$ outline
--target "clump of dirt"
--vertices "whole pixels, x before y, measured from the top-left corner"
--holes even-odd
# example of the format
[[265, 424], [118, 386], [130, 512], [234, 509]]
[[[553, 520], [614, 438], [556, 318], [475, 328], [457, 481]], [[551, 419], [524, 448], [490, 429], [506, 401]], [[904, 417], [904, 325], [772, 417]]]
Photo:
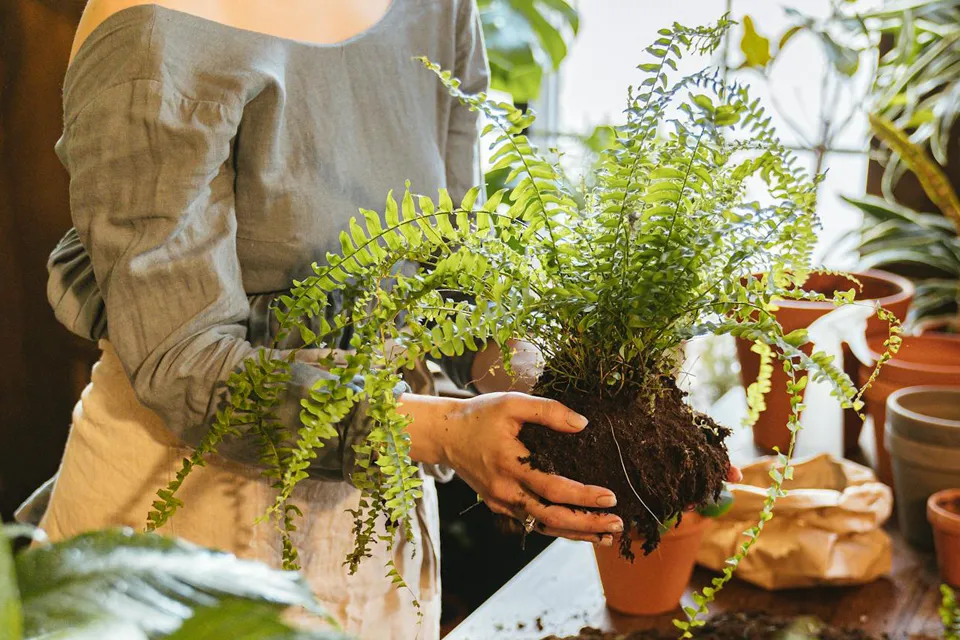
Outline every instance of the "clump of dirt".
[[[876, 640], [876, 638], [859, 629], [840, 629], [823, 623], [813, 617], [781, 617], [763, 613], [729, 613], [716, 616], [707, 622], [705, 626], [695, 632], [695, 638], [702, 640], [782, 640], [786, 638], [804, 638], [808, 640]], [[604, 632], [591, 628], [583, 628], [579, 635], [562, 638], [551, 636], [543, 640], [674, 640], [677, 636], [676, 631], [664, 633], [655, 631], [638, 631], [626, 634]]]
[[684, 395], [671, 380], [665, 380], [660, 391], [651, 398], [604, 398], [573, 393], [546, 394], [587, 417], [591, 423], [579, 434], [564, 434], [533, 424], [524, 425], [518, 437], [532, 455], [522, 460], [537, 469], [570, 478], [588, 484], [606, 487], [615, 493], [618, 503], [614, 509], [595, 509], [615, 513], [628, 525], [621, 541], [620, 555], [632, 560], [631, 538], [643, 539], [643, 550], [647, 555], [659, 545], [662, 523], [692, 507], [699, 507], [719, 498], [729, 467], [729, 461], [724, 440], [731, 431], [690, 408], [684, 401]]

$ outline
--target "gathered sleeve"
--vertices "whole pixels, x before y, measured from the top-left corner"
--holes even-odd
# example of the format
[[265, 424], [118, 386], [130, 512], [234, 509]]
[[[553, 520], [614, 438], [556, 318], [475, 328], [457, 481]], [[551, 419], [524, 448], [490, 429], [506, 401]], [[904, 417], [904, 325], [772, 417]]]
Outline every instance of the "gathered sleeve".
[[[204, 436], [227, 392], [225, 383], [233, 371], [259, 350], [246, 339], [250, 308], [236, 251], [235, 175], [232, 150], [241, 110], [216, 102], [197, 100], [160, 86], [156, 80], [138, 79], [110, 87], [79, 108], [67, 109], [64, 133], [56, 149], [70, 175], [71, 208], [78, 241], [89, 255], [96, 287], [105, 307], [106, 330], [140, 401], [159, 415], [174, 434], [194, 447]], [[370, 427], [365, 405], [361, 403], [337, 426], [338, 438], [321, 449], [310, 471], [315, 476], [336, 480], [349, 479], [355, 463], [352, 445], [365, 439]], [[90, 280], [90, 274], [74, 266], [79, 246], [75, 243], [60, 249], [52, 260], [51, 283], [64, 317], [95, 316], [70, 297], [83, 298], [70, 289]], [[294, 363], [291, 382], [277, 416], [290, 429], [298, 426], [301, 401], [320, 378], [332, 375], [305, 363]], [[222, 456], [246, 463], [259, 464], [255, 438], [229, 438], [217, 450]]]

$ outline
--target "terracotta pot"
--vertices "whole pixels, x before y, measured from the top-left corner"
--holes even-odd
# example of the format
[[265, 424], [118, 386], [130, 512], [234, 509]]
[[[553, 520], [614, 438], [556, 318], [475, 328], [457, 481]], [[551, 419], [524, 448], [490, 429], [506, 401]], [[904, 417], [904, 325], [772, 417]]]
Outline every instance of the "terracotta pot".
[[933, 534], [925, 516], [929, 497], [939, 491], [960, 486], [960, 386], [921, 386], [902, 389], [891, 394], [887, 400], [885, 442], [891, 460], [900, 529], [907, 541], [922, 549], [933, 550]]
[[[960, 385], [960, 338], [937, 334], [904, 337], [900, 352], [884, 366], [878, 378], [865, 393], [866, 409], [873, 421], [876, 446], [876, 460], [875, 469], [880, 480], [888, 485], [894, 486], [889, 452], [885, 444], [885, 426], [887, 422], [887, 401], [891, 394], [903, 388], [926, 385]], [[879, 358], [883, 350], [884, 336], [867, 338], [873, 358]], [[861, 386], [873, 371], [873, 366], [868, 367], [860, 365], [859, 380]]]
[[944, 334], [953, 335], [960, 334], [960, 321], [956, 318], [951, 319], [939, 318], [932, 318], [914, 322], [912, 328], [912, 333], [916, 335], [939, 334]]
[[683, 516], [680, 526], [664, 535], [658, 548], [651, 555], [643, 556], [642, 542], [633, 541], [632, 549], [636, 557], [633, 563], [619, 556], [619, 540], [615, 540], [612, 547], [594, 547], [601, 580], [608, 607], [621, 613], [637, 616], [658, 615], [676, 609], [691, 578], [696, 558], [709, 519], [694, 513], [688, 513]]
[[949, 489], [931, 495], [927, 504], [927, 517], [933, 529], [938, 563], [942, 579], [954, 587], [960, 588], [960, 489]]
[[[790, 434], [787, 425], [790, 409], [787, 387], [788, 375], [776, 364], [771, 379], [771, 389], [765, 399], [767, 407], [753, 427], [754, 442], [761, 450], [769, 452], [776, 447], [784, 451], [789, 444]], [[876, 269], [854, 274], [863, 286], [856, 297], [860, 300], [876, 300], [903, 321], [914, 295], [914, 286], [908, 279]], [[785, 301], [777, 302], [779, 309], [775, 314], [785, 333], [808, 327], [816, 320], [836, 308], [832, 302]], [[837, 290], [844, 291], [858, 287], [853, 281], [842, 276], [813, 273], [804, 285], [805, 290], [832, 296]], [[751, 351], [752, 342], [737, 339], [737, 350], [741, 368], [741, 378], [745, 387], [755, 381], [759, 373], [759, 356]], [[862, 423], [855, 411], [847, 410], [844, 416], [844, 452], [848, 453], [856, 451]], [[852, 380], [856, 379], [858, 363], [844, 344], [843, 358], [845, 370]], [[867, 322], [867, 335], [888, 335], [887, 324], [872, 316]]]

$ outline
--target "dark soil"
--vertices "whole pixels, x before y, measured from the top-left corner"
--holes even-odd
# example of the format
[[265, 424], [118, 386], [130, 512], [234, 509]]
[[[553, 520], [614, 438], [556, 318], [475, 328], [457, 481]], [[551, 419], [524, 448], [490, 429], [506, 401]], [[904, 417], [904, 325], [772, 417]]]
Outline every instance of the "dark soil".
[[[802, 617], [793, 618], [776, 616], [764, 613], [730, 613], [716, 616], [707, 622], [705, 626], [695, 632], [695, 638], [703, 640], [783, 640], [787, 638], [817, 640], [876, 640], [874, 637], [859, 629], [840, 629], [821, 623], [816, 618]], [[666, 633], [651, 631], [638, 631], [627, 634], [606, 633], [590, 628], [583, 628], [579, 635], [562, 638], [552, 636], [543, 640], [674, 640], [677, 636], [676, 630]]]
[[612, 490], [617, 497], [618, 505], [609, 511], [621, 517], [628, 529], [621, 541], [621, 555], [632, 560], [631, 536], [643, 539], [645, 554], [653, 551], [660, 542], [660, 523], [689, 508], [701, 506], [719, 497], [729, 466], [727, 451], [723, 441], [731, 430], [717, 425], [708, 417], [693, 411], [684, 401], [684, 395], [671, 380], [666, 382], [654, 401], [623, 398], [602, 399], [594, 396], [572, 395], [554, 398], [587, 417], [591, 423], [580, 433], [571, 435], [530, 424], [524, 425], [518, 437], [531, 453], [530, 459], [523, 459], [537, 469]]

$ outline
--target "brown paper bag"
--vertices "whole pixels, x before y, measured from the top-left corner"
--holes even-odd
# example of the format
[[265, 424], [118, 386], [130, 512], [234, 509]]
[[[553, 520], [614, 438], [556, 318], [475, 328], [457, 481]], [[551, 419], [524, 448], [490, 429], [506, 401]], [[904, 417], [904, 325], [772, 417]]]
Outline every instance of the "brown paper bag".
[[[734, 575], [739, 578], [769, 590], [826, 585], [849, 585], [869, 582], [890, 571], [892, 559], [891, 539], [881, 528], [892, 512], [893, 498], [890, 488], [878, 481], [871, 470], [860, 465], [825, 454], [795, 462], [794, 479], [784, 483], [789, 495], [778, 499], [772, 520], [768, 521], [757, 541]], [[776, 458], [771, 457], [743, 467], [743, 483], [729, 486], [734, 495], [734, 505], [728, 513], [713, 522], [707, 532], [697, 558], [699, 564], [720, 572], [744, 539], [741, 533], [756, 524], [770, 481], [768, 473]]]

